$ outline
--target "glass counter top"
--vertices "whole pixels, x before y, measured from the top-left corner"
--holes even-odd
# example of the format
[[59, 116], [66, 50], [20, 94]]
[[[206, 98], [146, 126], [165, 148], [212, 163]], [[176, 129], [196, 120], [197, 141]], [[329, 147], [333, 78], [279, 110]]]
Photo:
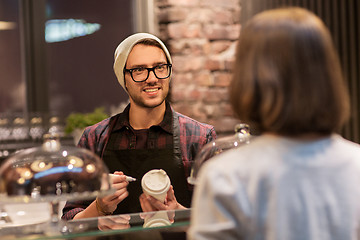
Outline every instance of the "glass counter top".
[[2, 240], [13, 239], [21, 240], [36, 239], [108, 239], [186, 239], [186, 232], [189, 226], [190, 220], [190, 208], [185, 210], [163, 211], [145, 213], [125, 214], [75, 220], [67, 221], [60, 220], [55, 222], [48, 221], [26, 225], [6, 224], [0, 225], [0, 237]]

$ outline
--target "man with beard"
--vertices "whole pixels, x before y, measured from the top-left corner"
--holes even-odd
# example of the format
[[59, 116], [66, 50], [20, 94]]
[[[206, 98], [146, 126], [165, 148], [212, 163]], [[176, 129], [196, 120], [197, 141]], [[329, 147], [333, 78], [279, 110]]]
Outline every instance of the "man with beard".
[[[123, 112], [86, 128], [79, 142], [78, 146], [89, 149], [99, 155], [106, 164], [110, 171], [115, 173], [113, 188], [117, 189], [114, 194], [88, 202], [68, 202], [63, 210], [63, 219], [83, 218], [114, 214], [132, 213], [136, 212], [178, 209], [190, 207], [192, 192], [187, 183], [186, 178], [190, 166], [189, 162], [193, 160], [197, 152], [207, 143], [216, 138], [214, 127], [197, 121], [174, 111], [166, 99], [169, 91], [169, 84], [171, 76], [172, 62], [170, 54], [163, 42], [155, 36], [147, 33], [138, 33], [130, 36], [120, 43], [115, 52], [114, 71], [121, 86], [125, 89], [129, 96], [130, 103]], [[144, 174], [153, 169], [164, 169], [169, 177], [172, 185], [167, 193], [167, 197], [164, 203], [152, 197], [142, 194], [141, 179]], [[126, 174], [139, 180], [129, 184], [126, 180]]]

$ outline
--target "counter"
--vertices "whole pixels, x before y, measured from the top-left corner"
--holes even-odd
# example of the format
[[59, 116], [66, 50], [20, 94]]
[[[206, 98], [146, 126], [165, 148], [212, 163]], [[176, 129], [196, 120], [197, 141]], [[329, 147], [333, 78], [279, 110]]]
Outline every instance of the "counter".
[[169, 239], [174, 240], [186, 239], [186, 232], [189, 226], [190, 220], [190, 208], [185, 210], [167, 211], [163, 211], [147, 213], [126, 214], [84, 219], [80, 220], [64, 221], [60, 220], [55, 222], [47, 221], [39, 223], [22, 225], [19, 226], [10, 224], [4, 225], [0, 228], [0, 236], [1, 240], [14, 239], [29, 240], [40, 239], [44, 240], [49, 239], [65, 239], [88, 240], [97, 239], [101, 240], [112, 239], [145, 239], [149, 240], [156, 239]]

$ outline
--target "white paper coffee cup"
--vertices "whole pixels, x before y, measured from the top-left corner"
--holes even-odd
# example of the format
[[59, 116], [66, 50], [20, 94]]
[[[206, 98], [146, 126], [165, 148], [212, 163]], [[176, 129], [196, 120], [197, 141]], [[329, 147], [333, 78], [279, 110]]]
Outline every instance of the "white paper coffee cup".
[[110, 182], [112, 185], [114, 181], [114, 177], [117, 175], [109, 173], [108, 175], [110, 180]]
[[164, 170], [160, 169], [153, 169], [145, 174], [142, 178], [141, 184], [144, 193], [157, 199], [162, 202], [166, 202], [165, 201], [166, 196], [171, 184], [168, 176]]

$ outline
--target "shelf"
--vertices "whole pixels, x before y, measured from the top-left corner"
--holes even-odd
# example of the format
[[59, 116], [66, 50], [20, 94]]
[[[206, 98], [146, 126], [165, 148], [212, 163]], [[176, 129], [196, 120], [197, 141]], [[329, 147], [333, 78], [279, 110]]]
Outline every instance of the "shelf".
[[[15, 140], [0, 142], [0, 164], [12, 154], [18, 151], [23, 150], [28, 148], [37, 147], [41, 146], [42, 142], [43, 141], [37, 140], [26, 139], [24, 140]], [[61, 144], [65, 146], [74, 146], [74, 142], [72, 137], [62, 137], [60, 140]]]

